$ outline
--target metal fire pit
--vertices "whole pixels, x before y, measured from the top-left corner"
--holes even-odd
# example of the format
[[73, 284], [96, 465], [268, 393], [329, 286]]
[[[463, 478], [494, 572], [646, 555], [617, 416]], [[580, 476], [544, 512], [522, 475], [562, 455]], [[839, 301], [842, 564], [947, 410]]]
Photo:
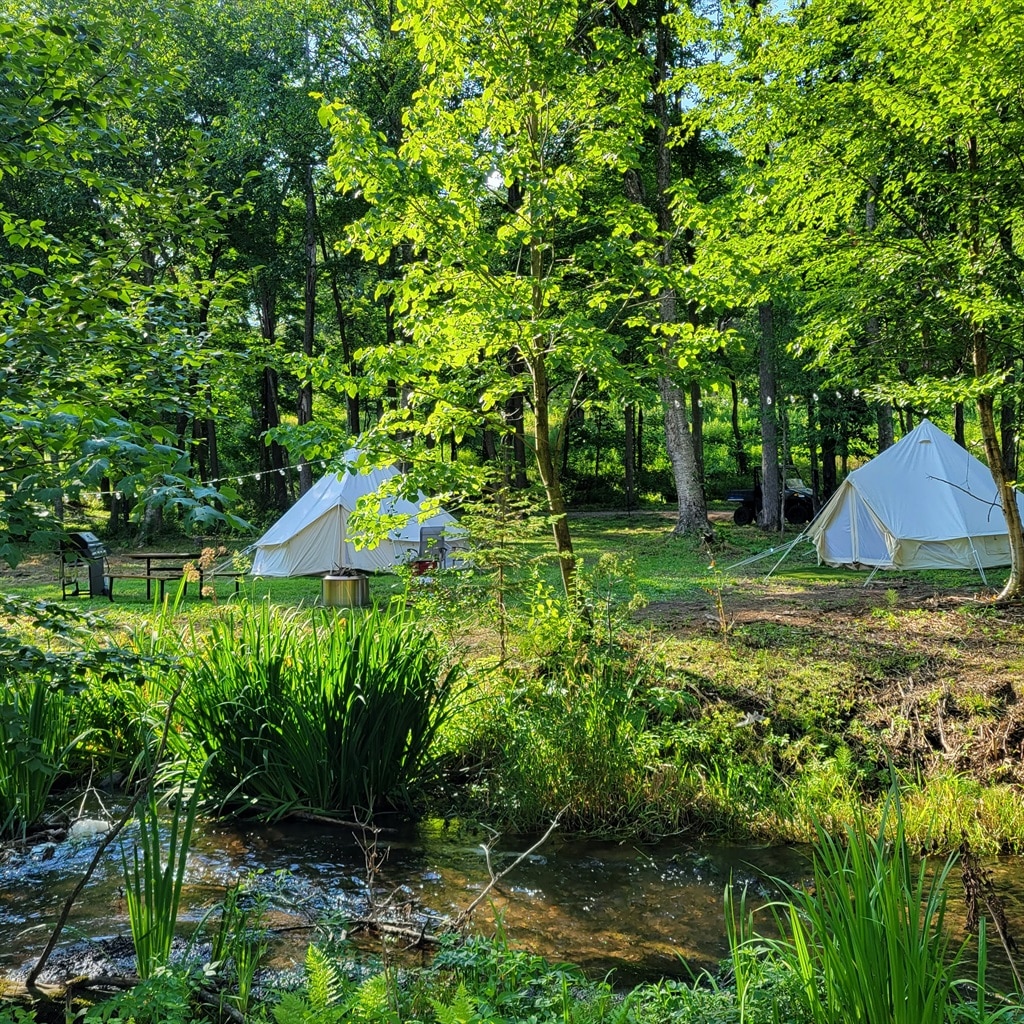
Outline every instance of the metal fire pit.
[[367, 577], [358, 575], [344, 575], [328, 574], [323, 577], [322, 590], [323, 602], [324, 606], [343, 607], [361, 607], [369, 604], [369, 589]]

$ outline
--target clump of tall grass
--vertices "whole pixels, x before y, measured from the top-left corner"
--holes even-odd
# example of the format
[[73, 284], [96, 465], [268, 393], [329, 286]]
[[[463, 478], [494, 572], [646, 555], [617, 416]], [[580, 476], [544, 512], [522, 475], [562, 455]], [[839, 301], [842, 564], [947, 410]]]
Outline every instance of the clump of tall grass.
[[169, 820], [164, 829], [160, 806], [150, 784], [136, 814], [138, 831], [129, 855], [127, 843], [122, 842], [121, 851], [125, 895], [139, 978], [146, 979], [168, 963], [175, 933], [188, 853], [197, 809], [196, 793], [186, 794], [182, 783], [173, 795], [173, 804]]
[[933, 774], [921, 784], [905, 787], [902, 799], [908, 837], [927, 836], [935, 848], [954, 849], [966, 840], [976, 852], [996, 854], [1009, 849], [1019, 853], [1024, 847], [1024, 801], [1016, 789], [1008, 785], [986, 785], [961, 773]]
[[[818, 826], [814, 852], [813, 887], [805, 888], [779, 882], [785, 898], [773, 907], [781, 938], [764, 938], [754, 934], [750, 917], [741, 906], [739, 916], [726, 900], [738, 994], [755, 988], [761, 959], [790, 970], [798, 979], [802, 1006], [813, 1024], [844, 1024], [849, 1021], [883, 1021], [900, 1024], [944, 1024], [964, 1001], [958, 976], [965, 963], [966, 942], [955, 943], [945, 923], [949, 875], [957, 859], [955, 854], [935, 866], [911, 856], [898, 794], [894, 786], [885, 804], [877, 831], [869, 829], [862, 814], [841, 838]], [[986, 1008], [984, 933], [970, 1011], [972, 1020], [993, 1020]], [[745, 954], [751, 948], [759, 954], [755, 960]]]
[[198, 754], [208, 761], [208, 783], [224, 801], [271, 820], [296, 812], [336, 815], [408, 798], [408, 788], [428, 776], [434, 766], [430, 743], [449, 713], [464, 676], [457, 668], [447, 665], [437, 642], [404, 612], [375, 610], [340, 615], [328, 609], [307, 616], [279, 612], [266, 602], [232, 611], [212, 625], [209, 636], [181, 663], [186, 680], [178, 702], [174, 748], [181, 757]]
[[[950, 852], [966, 840], [975, 851], [991, 854], [1024, 850], [1024, 799], [1009, 785], [986, 785], [961, 773], [948, 772], [924, 777], [898, 774], [903, 831], [908, 841], [928, 850]], [[876, 824], [883, 819], [890, 798], [873, 796], [864, 792], [863, 779], [847, 755], [813, 760], [787, 781], [788, 806], [780, 804], [778, 817], [768, 825], [775, 834], [796, 841], [813, 841], [819, 824], [835, 835], [854, 825], [861, 813]]]
[[73, 738], [71, 700], [62, 692], [40, 681], [19, 685], [9, 685], [0, 689], [0, 838], [24, 833], [43, 815], [46, 801], [70, 750], [81, 737]]

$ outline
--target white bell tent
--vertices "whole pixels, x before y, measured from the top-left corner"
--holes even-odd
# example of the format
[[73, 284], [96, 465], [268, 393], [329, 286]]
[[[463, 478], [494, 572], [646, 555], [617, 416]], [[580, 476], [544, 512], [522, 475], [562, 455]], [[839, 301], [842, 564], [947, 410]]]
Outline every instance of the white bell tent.
[[[381, 501], [380, 513], [409, 516], [404, 526], [389, 531], [386, 538], [375, 546], [357, 548], [349, 531], [349, 518], [360, 497], [376, 492], [379, 487], [399, 473], [394, 466], [358, 472], [328, 473], [292, 506], [255, 544], [255, 553], [251, 571], [254, 576], [283, 577], [324, 574], [340, 570], [383, 571], [409, 561], [423, 552], [423, 543], [428, 540], [436, 544], [439, 538], [460, 537], [462, 532], [453, 516], [442, 509], [422, 519], [424, 496], [421, 492], [416, 502], [399, 497], [387, 497]], [[353, 449], [345, 453], [345, 463], [354, 464], [361, 453]]]
[[[849, 475], [803, 534], [815, 544], [819, 564], [890, 569], [975, 569], [984, 574], [984, 569], [1011, 564], [1006, 526], [993, 477], [986, 466], [926, 419], [894, 445]], [[1024, 503], [1018, 494], [1018, 505], [1024, 515]]]

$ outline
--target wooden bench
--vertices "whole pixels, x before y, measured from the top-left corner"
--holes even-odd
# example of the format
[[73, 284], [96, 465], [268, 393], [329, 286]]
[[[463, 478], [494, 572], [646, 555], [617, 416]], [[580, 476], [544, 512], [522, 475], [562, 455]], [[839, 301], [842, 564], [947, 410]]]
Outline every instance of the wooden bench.
[[[159, 584], [158, 592], [160, 601], [163, 602], [165, 597], [165, 587], [167, 582], [175, 583], [183, 579], [182, 574], [170, 575], [119, 573], [107, 573], [104, 577], [106, 584], [106, 593], [110, 601], [114, 601], [114, 580], [137, 580], [146, 582], [146, 597], [147, 601], [151, 599], [151, 589], [154, 582]], [[188, 582], [186, 578], [184, 585], [183, 596], [187, 591]]]
[[[104, 574], [107, 595], [110, 601], [114, 600], [114, 580], [137, 580], [146, 582], [146, 599], [151, 601], [152, 584], [157, 582], [159, 601], [164, 601], [167, 582], [176, 583], [184, 579], [183, 596], [187, 594], [189, 579], [185, 576], [183, 568], [169, 567], [162, 570], [155, 566], [149, 573], [121, 573], [117, 572]], [[219, 578], [233, 579], [235, 595], [239, 593], [242, 575], [234, 571], [224, 572], [210, 572], [197, 568], [200, 601], [203, 596], [203, 589], [206, 581], [214, 582]]]

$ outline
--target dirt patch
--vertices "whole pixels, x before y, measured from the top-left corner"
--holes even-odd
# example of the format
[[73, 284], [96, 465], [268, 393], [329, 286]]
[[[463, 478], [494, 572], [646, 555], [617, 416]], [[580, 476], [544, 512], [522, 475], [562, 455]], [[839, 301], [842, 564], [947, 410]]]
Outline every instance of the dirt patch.
[[795, 738], [822, 730], [860, 750], [869, 747], [906, 768], [970, 773], [985, 783], [1024, 783], [1024, 608], [997, 608], [979, 586], [945, 589], [924, 582], [883, 580], [878, 584], [813, 582], [774, 578], [767, 582], [726, 582], [720, 590], [689, 600], [652, 602], [641, 614], [644, 624], [666, 640], [689, 680], [699, 680], [701, 691], [765, 715]]

